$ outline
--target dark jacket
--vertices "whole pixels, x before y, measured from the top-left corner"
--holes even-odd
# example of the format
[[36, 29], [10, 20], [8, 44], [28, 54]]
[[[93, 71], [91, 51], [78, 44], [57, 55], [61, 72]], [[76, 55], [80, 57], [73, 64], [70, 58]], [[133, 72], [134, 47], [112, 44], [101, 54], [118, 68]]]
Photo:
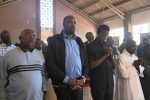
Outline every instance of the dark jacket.
[[[65, 45], [64, 38], [63, 34], [58, 34], [60, 35], [56, 35], [52, 37], [48, 38], [48, 47], [47, 51], [46, 64], [48, 72], [48, 77], [53, 79], [53, 83], [58, 85], [63, 83], [63, 79], [64, 80], [66, 76], [65, 71]], [[82, 66], [83, 67], [82, 70], [82, 75], [86, 75], [87, 73], [87, 62], [86, 51], [84, 45], [82, 41], [79, 37], [76, 37], [76, 40], [80, 48], [80, 54]]]
[[144, 96], [145, 96], [145, 100], [149, 100], [150, 94], [150, 87], [149, 89], [150, 81], [150, 60], [146, 58], [144, 58], [143, 61], [143, 65], [145, 69], [143, 73], [144, 74], [144, 78], [141, 78], [141, 82], [143, 90]]
[[145, 58], [143, 60], [143, 65], [145, 69], [143, 73], [144, 73], [144, 77], [149, 79], [150, 81], [150, 60], [149, 60]]

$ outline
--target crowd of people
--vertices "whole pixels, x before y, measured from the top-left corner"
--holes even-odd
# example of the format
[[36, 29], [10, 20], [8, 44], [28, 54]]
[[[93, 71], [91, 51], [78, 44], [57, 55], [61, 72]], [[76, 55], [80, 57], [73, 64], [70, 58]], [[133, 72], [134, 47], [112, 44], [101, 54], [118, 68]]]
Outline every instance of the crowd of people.
[[96, 35], [95, 39], [92, 32], [87, 32], [86, 36], [87, 42], [83, 43], [81, 39], [76, 34], [76, 21], [73, 15], [69, 15], [64, 18], [63, 23], [63, 28], [60, 34], [55, 35], [47, 39], [48, 45], [44, 44], [38, 37], [37, 39], [35, 32], [31, 29], [26, 29], [22, 31], [19, 37], [20, 43], [12, 44], [9, 31], [5, 30], [1, 32], [0, 37], [1, 38], [0, 51], [0, 99], [4, 96], [2, 100], [48, 100], [46, 96], [48, 89], [47, 83], [48, 79], [52, 79], [52, 87], [55, 94], [56, 94], [57, 100], [83, 100], [83, 88], [89, 86], [91, 89], [92, 100], [150, 100], [150, 90], [149, 86], [150, 82], [150, 46], [149, 39], [145, 39], [137, 49], [136, 42], [132, 38], [132, 36], [126, 39], [120, 47], [117, 47], [114, 42], [113, 38], [109, 36], [110, 28], [106, 25], [102, 24], [97, 27]]

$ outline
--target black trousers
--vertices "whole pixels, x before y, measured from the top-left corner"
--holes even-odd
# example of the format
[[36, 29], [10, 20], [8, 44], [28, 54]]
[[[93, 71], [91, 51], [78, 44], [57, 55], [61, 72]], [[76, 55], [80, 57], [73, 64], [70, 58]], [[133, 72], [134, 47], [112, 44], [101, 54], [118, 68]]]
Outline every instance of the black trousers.
[[67, 87], [58, 87], [56, 88], [55, 89], [56, 95], [58, 100], [83, 100], [83, 90], [72, 90], [71, 88]]
[[150, 82], [150, 78], [148, 77], [144, 77], [146, 78], [140, 78], [143, 90], [144, 96], [145, 96], [145, 100], [150, 100], [150, 87], [149, 89]]
[[103, 89], [101, 87], [101, 89], [97, 87], [98, 88], [94, 87], [91, 87], [91, 91], [93, 99], [94, 100], [113, 100], [113, 88], [109, 88]]
[[91, 91], [93, 99], [94, 100], [113, 100], [113, 92], [114, 86], [113, 75], [110, 75], [110, 77], [106, 77], [106, 75], [95, 75], [91, 77], [90, 85], [91, 87]]

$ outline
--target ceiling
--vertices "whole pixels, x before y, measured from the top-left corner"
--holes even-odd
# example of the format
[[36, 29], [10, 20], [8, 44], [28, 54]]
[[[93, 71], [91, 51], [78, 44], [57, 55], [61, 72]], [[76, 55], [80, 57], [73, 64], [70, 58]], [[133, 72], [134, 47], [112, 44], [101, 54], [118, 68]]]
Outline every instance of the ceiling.
[[0, 0], [0, 7], [7, 5], [7, 4], [12, 2], [17, 0]]
[[[139, 11], [143, 11], [147, 9], [150, 9], [150, 0], [61, 0], [59, 1], [64, 1], [68, 3], [71, 6], [76, 9], [87, 17], [95, 23], [97, 23], [101, 21], [105, 21], [111, 19], [115, 17], [121, 17], [119, 18], [124, 19], [127, 14], [136, 13], [141, 12]], [[7, 4], [13, 1], [17, 1], [15, 0], [0, 0], [0, 6]]]
[[81, 12], [84, 13], [84, 14], [95, 22], [103, 21], [111, 18], [119, 16], [122, 19], [124, 19], [127, 14], [136, 12], [140, 12], [142, 10], [143, 12], [143, 10], [148, 8], [149, 10], [150, 8], [150, 0], [65, 0], [71, 5], [72, 5], [76, 8]]

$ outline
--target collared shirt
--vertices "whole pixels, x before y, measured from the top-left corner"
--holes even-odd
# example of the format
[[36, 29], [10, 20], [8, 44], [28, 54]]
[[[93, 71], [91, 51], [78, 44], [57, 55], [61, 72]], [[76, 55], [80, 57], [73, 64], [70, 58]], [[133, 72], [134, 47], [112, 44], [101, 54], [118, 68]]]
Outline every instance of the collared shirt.
[[12, 44], [9, 46], [5, 45], [7, 44], [2, 43], [1, 45], [0, 43], [0, 100], [2, 99], [3, 100], [5, 97], [4, 86], [6, 82], [5, 79], [4, 80], [2, 76], [4, 75], [2, 75], [3, 71], [3, 58], [7, 53], [8, 52], [11, 50], [16, 48], [16, 46]]
[[1, 45], [0, 43], [0, 56], [4, 56], [7, 52], [15, 48], [16, 48], [16, 46], [12, 44], [13, 45], [7, 46], [6, 44], [2, 43]]
[[65, 55], [66, 53], [65, 57], [66, 56], [65, 60], [65, 64], [66, 70], [65, 68], [66, 74], [67, 76], [72, 79], [76, 79], [76, 78], [81, 76], [82, 72], [82, 66], [81, 62], [80, 53], [79, 46], [75, 39], [77, 37], [75, 36], [70, 37], [65, 34], [64, 33], [65, 48]]
[[95, 40], [88, 45], [87, 47], [88, 55], [89, 59], [93, 61], [96, 60], [100, 59], [102, 57], [106, 54], [105, 50], [106, 46], [107, 46], [105, 41], [97, 40], [98, 39]]
[[[42, 96], [42, 75], [41, 73], [44, 61], [44, 58], [42, 57], [42, 53], [35, 49], [32, 52], [28, 51], [24, 52], [20, 47], [16, 47], [16, 48], [10, 51], [4, 56], [4, 60], [2, 68], [0, 71], [0, 77], [4, 78], [2, 79], [7, 79], [7, 77], [9, 77], [8, 79], [9, 83], [6, 88], [8, 100], [13, 100], [14, 97], [15, 99], [16, 100], [26, 100], [28, 97], [28, 100], [41, 100]], [[18, 95], [22, 93], [24, 94], [20, 95]], [[16, 96], [17, 94], [17, 98]]]

